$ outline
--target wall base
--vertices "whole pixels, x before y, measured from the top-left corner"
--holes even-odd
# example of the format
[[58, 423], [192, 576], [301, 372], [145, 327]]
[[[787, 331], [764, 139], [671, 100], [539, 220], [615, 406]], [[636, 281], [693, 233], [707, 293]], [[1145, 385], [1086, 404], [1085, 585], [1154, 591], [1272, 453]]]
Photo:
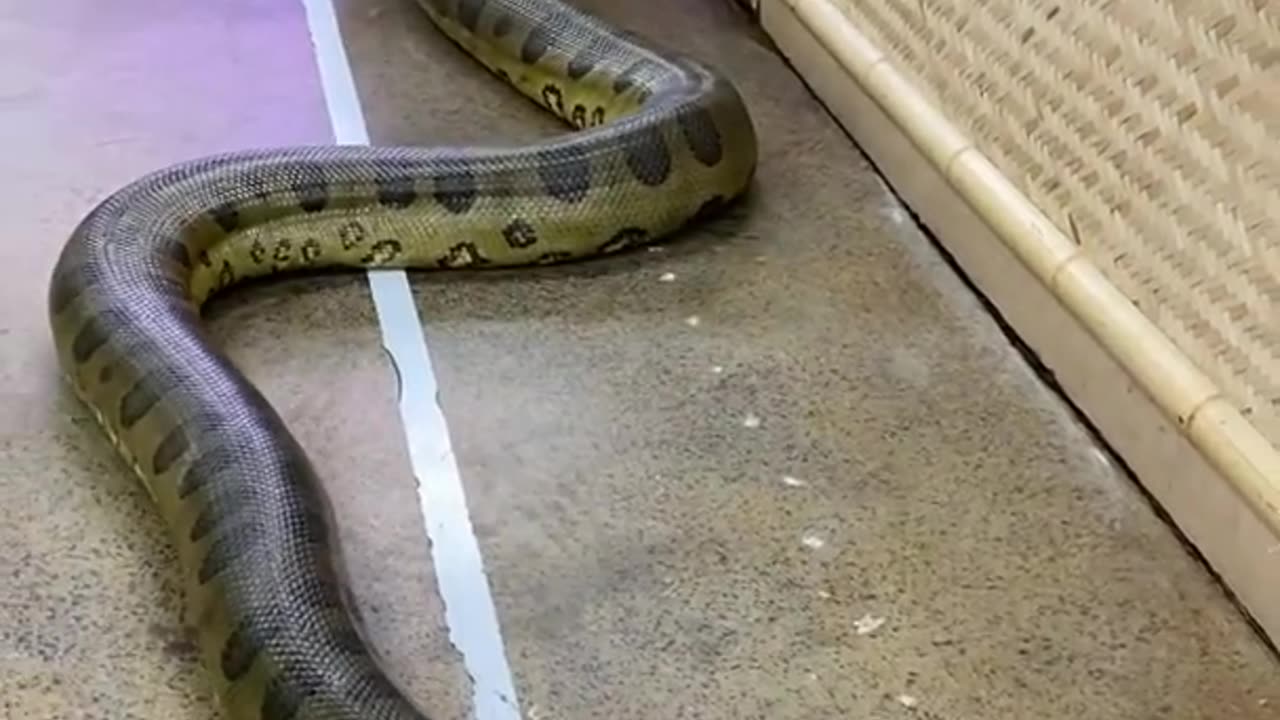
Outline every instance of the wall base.
[[1280, 585], [1272, 579], [1280, 561], [1280, 537], [1261, 521], [1224, 476], [1217, 472], [1131, 377], [1076, 319], [1014, 255], [876, 103], [818, 41], [783, 0], [741, 0], [754, 14], [777, 46], [818, 97], [874, 161], [888, 181], [1056, 378], [1064, 392], [1083, 412], [1239, 600], [1273, 644], [1280, 643]]

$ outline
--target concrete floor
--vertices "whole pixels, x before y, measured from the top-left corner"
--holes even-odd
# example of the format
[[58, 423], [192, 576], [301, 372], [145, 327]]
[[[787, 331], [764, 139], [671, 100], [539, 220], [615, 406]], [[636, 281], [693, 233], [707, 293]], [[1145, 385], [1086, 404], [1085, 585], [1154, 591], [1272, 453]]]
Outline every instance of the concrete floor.
[[[758, 187], [747, 204], [665, 248], [585, 265], [476, 276], [415, 276], [414, 285], [522, 705], [531, 720], [652, 717], [805, 719], [848, 718], [1280, 718], [1280, 667], [1209, 576], [1017, 354], [794, 75], [725, 0], [583, 1], [618, 24], [691, 47], [732, 74], [754, 111], [763, 143]], [[301, 4], [238, 0], [215, 4], [69, 0], [0, 9], [0, 43], [24, 63], [0, 67], [0, 126], [7, 132], [0, 209], [9, 220], [0, 281], [0, 548], [0, 707], [5, 718], [216, 718], [182, 625], [171, 549], [149, 502], [57, 379], [44, 320], [44, 283], [60, 242], [92, 203], [141, 172], [198, 154], [245, 146], [330, 141]], [[360, 275], [297, 280], [244, 289], [208, 310], [215, 335], [279, 407], [333, 486], [364, 614], [397, 675], [436, 719], [467, 718], [470, 683], [449, 643], [395, 404], [395, 388], [365, 280]], [[339, 14], [375, 143], [526, 139], [559, 129], [434, 33], [409, 0], [344, 0]]]

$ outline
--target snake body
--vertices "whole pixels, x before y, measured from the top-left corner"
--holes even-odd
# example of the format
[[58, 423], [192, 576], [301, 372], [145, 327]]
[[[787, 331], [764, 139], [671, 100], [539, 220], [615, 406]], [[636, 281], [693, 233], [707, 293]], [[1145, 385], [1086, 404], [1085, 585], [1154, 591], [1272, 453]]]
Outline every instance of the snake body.
[[172, 533], [185, 579], [188, 616], [225, 715], [233, 720], [407, 720], [425, 717], [389, 677], [363, 635], [338, 556], [331, 509], [307, 455], [268, 402], [212, 343], [199, 322], [205, 300], [245, 279], [293, 271], [372, 268], [481, 268], [550, 263], [609, 253], [657, 239], [737, 198], [749, 186], [757, 161], [756, 134], [738, 91], [719, 73], [681, 53], [659, 49], [557, 0], [417, 0], [438, 28], [478, 61], [578, 131], [526, 146], [485, 148], [307, 147], [243, 151], [184, 162], [152, 173], [120, 189], [96, 206], [73, 231], [52, 272], [47, 304], [58, 357], [69, 383], [144, 485]]

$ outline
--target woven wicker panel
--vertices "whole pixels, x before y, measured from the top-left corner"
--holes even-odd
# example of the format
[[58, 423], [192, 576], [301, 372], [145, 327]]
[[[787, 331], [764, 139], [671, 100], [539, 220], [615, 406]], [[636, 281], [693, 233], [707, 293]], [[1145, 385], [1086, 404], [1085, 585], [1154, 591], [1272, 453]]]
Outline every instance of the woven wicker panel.
[[1280, 439], [1280, 0], [923, 0], [837, 0], [842, 10], [1001, 170], [1067, 234], [1082, 245], [1102, 271], [1227, 393], [1273, 443]]

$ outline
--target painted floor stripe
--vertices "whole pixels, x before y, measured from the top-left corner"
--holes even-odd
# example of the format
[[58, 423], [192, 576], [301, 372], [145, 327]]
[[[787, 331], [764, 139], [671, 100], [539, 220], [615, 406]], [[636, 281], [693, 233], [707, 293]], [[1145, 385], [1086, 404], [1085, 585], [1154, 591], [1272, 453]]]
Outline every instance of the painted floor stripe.
[[[400, 380], [399, 406], [413, 472], [418, 480], [418, 493], [452, 643], [461, 655], [473, 685], [474, 717], [478, 720], [519, 720], [521, 715], [495, 609], [453, 451], [424, 334], [404, 270], [371, 270], [367, 273], [384, 343], [396, 366]], [[322, 86], [337, 144], [369, 144], [369, 136], [331, 0], [303, 0], [316, 54]]]

